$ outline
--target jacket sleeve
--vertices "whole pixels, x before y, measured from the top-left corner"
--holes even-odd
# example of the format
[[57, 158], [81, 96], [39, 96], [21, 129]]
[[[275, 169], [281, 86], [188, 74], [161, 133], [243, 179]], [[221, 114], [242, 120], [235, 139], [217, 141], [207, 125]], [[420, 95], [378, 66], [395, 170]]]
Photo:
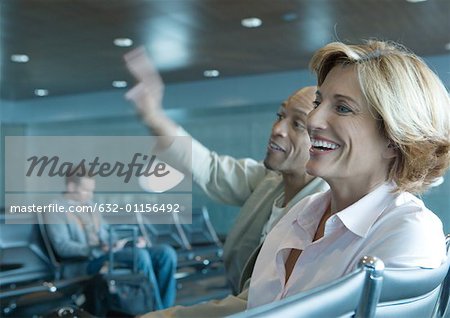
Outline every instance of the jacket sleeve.
[[[62, 258], [77, 257], [88, 257], [90, 254], [90, 248], [86, 240], [83, 229], [79, 225], [75, 223], [69, 223], [67, 218], [68, 217], [64, 216], [66, 222], [57, 224], [46, 224], [47, 232], [51, 243], [54, 249], [58, 256]], [[73, 228], [75, 235], [75, 237], [70, 234], [69, 227]]]
[[242, 159], [238, 159], [228, 156], [221, 156], [205, 147], [199, 142], [188, 135], [181, 127], [178, 132], [180, 138], [176, 138], [172, 145], [158, 155], [159, 158], [179, 170], [185, 173], [192, 173], [193, 179], [209, 197], [222, 203], [240, 206], [244, 203], [268, 172], [262, 163], [249, 158]]

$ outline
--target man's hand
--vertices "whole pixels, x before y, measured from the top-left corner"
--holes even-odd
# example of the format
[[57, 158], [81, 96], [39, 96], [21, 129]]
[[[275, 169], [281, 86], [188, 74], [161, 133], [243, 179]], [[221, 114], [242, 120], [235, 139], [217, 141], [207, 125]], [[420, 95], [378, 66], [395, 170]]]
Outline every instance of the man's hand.
[[130, 240], [129, 238], [123, 238], [125, 239], [121, 239], [115, 242], [117, 243], [114, 244], [113, 251], [114, 252], [122, 250], [125, 246]]
[[[118, 240], [116, 243], [115, 243], [113, 248], [113, 252], [116, 252], [122, 250], [127, 244], [128, 243], [132, 241], [130, 238], [126, 238]], [[145, 248], [147, 245], [146, 240], [144, 239], [145, 238], [141, 236], [137, 238], [136, 245], [137, 248]]]
[[150, 60], [147, 56], [143, 47], [140, 47], [124, 55], [126, 65], [131, 74], [140, 82], [125, 95], [126, 98], [134, 102], [143, 118], [150, 126], [157, 122], [158, 117], [164, 115], [162, 108], [162, 101], [164, 89], [164, 85], [160, 76]]
[[154, 90], [159, 92], [163, 92], [164, 85], [160, 76], [158, 72], [149, 58], [146, 53], [144, 47], [139, 47], [125, 54], [124, 57], [128, 70], [133, 74], [137, 81], [146, 83], [150, 85]]
[[143, 238], [145, 237], [140, 236], [137, 241], [136, 243], [136, 247], [140, 248], [144, 248], [147, 247], [147, 243], [145, 239]]
[[126, 93], [125, 97], [129, 100], [133, 101], [138, 111], [147, 125], [156, 135], [166, 137], [158, 140], [157, 148], [164, 149], [168, 147], [172, 144], [173, 140], [172, 136], [176, 136], [178, 127], [171, 119], [167, 117], [162, 107], [162, 102], [164, 89], [164, 85], [160, 76], [153, 64], [147, 55], [143, 47], [140, 47], [124, 55], [125, 62], [128, 69], [139, 82], [138, 84]]

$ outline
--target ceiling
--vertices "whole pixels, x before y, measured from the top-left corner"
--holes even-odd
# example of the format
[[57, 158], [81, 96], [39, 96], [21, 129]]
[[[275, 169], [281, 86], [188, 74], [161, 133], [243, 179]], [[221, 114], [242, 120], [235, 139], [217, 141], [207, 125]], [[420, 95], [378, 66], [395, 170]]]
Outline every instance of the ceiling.
[[[132, 85], [132, 79], [125, 69], [122, 56], [133, 47], [145, 45], [166, 83], [205, 80], [204, 70], [215, 69], [220, 72], [220, 78], [273, 72], [290, 71], [307, 67], [309, 58], [316, 49], [333, 40], [338, 40], [354, 42], [373, 37], [399, 41], [420, 55], [449, 54], [447, 46], [450, 41], [450, 0], [431, 0], [415, 3], [404, 0], [0, 0], [1, 66], [0, 98], [6, 100], [17, 100], [37, 98], [34, 94], [35, 89], [47, 89], [50, 96], [84, 93], [114, 89], [110, 84], [115, 80], [126, 80]], [[244, 28], [241, 24], [241, 18], [259, 17], [263, 24], [257, 28]], [[117, 47], [113, 44], [114, 38], [131, 38], [135, 44], [130, 48]], [[30, 57], [28, 63], [15, 63], [11, 61], [11, 54], [26, 54]]]

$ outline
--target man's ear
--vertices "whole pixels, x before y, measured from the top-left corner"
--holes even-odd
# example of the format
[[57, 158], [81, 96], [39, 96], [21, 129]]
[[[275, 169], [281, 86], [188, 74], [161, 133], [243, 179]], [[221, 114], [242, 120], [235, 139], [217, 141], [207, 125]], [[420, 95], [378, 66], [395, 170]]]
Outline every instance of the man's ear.
[[392, 159], [398, 156], [398, 148], [396, 144], [392, 141], [388, 141], [386, 144], [386, 146], [383, 153], [383, 158], [388, 159]]

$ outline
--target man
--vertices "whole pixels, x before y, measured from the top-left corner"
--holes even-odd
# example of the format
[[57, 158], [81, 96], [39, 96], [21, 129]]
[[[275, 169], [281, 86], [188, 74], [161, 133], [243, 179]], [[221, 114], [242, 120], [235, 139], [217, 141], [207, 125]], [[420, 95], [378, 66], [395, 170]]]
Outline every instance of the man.
[[[86, 176], [73, 175], [66, 178], [66, 192], [58, 204], [65, 207], [66, 212], [54, 216], [62, 219], [48, 219], [47, 229], [50, 240], [58, 256], [62, 258], [79, 257], [87, 257], [89, 260], [84, 271], [89, 274], [93, 274], [99, 271], [108, 258], [109, 245], [108, 247], [109, 238], [108, 227], [97, 213], [91, 212], [68, 212], [72, 210], [82, 211], [78, 206], [91, 206], [95, 184], [95, 180]], [[176, 284], [174, 276], [177, 262], [175, 250], [167, 245], [160, 245], [147, 248], [141, 237], [137, 244], [137, 268], [146, 275], [154, 287], [155, 305], [157, 309], [167, 308], [174, 304], [176, 292]], [[132, 264], [132, 249], [125, 246], [125, 240], [116, 240], [113, 249], [116, 259], [121, 263]]]
[[269, 139], [264, 165], [251, 159], [237, 159], [227, 156], [220, 156], [204, 147], [196, 140], [192, 140], [192, 166], [189, 160], [184, 160], [189, 153], [184, 145], [174, 137], [188, 134], [166, 116], [161, 106], [163, 85], [159, 76], [141, 48], [125, 55], [128, 69], [141, 82], [127, 94], [127, 98], [133, 101], [142, 115], [143, 120], [156, 135], [167, 137], [159, 144], [159, 150], [164, 149], [159, 157], [178, 169], [191, 171], [195, 182], [212, 198], [224, 203], [241, 206], [241, 210], [234, 226], [228, 235], [224, 248], [224, 261], [227, 272], [227, 277], [234, 294], [241, 292], [237, 297], [230, 296], [220, 302], [211, 302], [187, 308], [179, 307], [160, 313], [183, 317], [196, 317], [225, 315], [245, 309], [246, 303], [246, 283], [249, 279], [262, 242], [269, 231], [288, 210], [305, 196], [327, 189], [326, 182], [307, 175], [305, 171], [305, 164], [309, 157], [310, 140], [306, 130], [306, 116], [313, 108], [315, 87], [307, 87], [297, 91], [281, 105]]

